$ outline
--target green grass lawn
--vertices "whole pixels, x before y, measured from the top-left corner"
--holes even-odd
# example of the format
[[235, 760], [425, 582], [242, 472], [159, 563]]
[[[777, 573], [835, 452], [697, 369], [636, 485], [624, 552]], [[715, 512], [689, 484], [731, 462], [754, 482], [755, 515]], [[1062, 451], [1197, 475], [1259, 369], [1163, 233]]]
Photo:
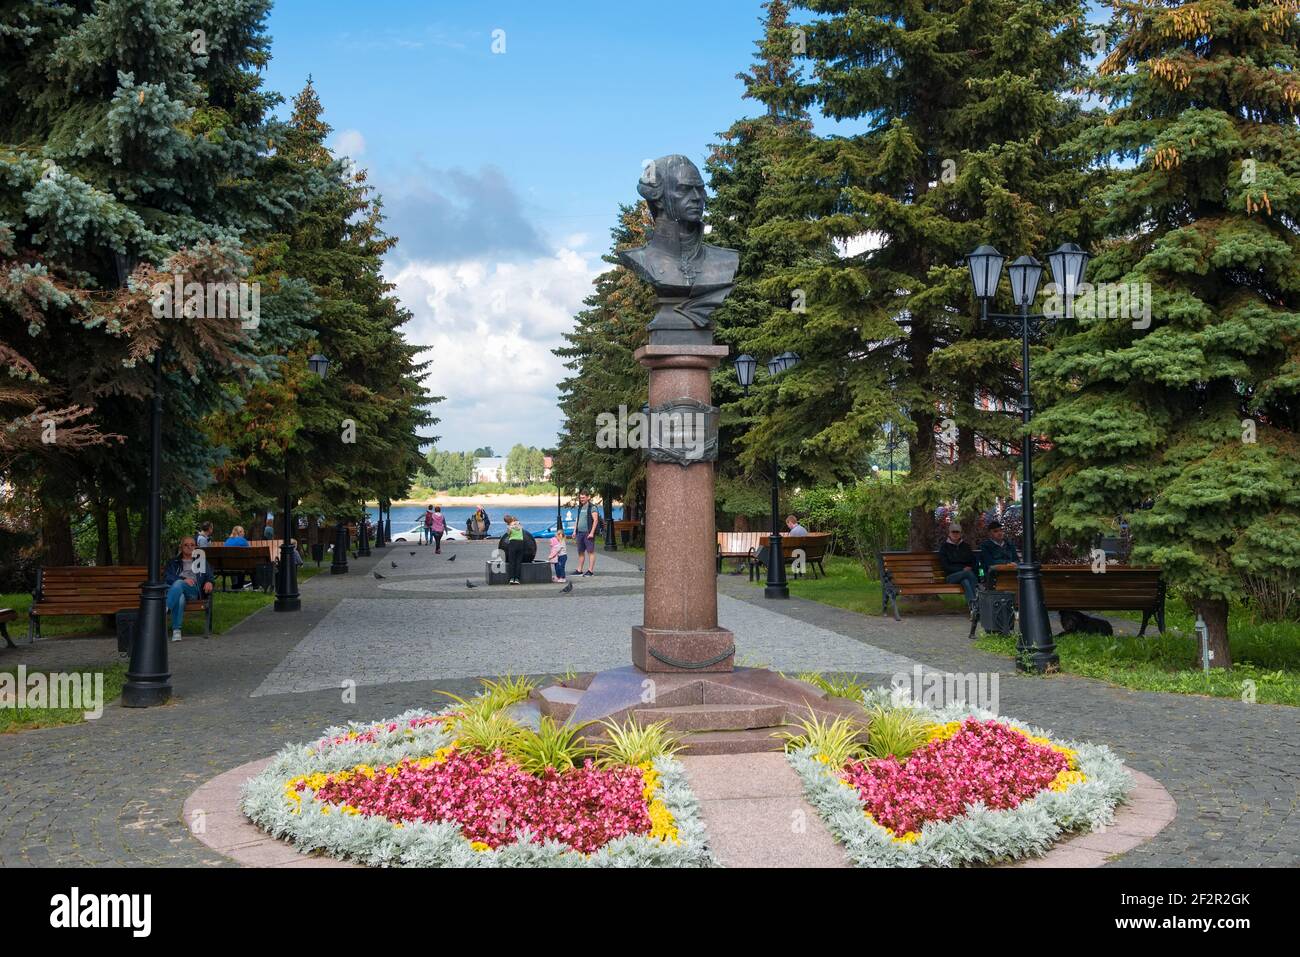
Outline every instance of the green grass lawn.
[[[275, 597], [256, 590], [225, 593], [217, 592], [213, 612], [213, 634], [221, 635], [256, 611], [272, 603]], [[86, 719], [81, 709], [18, 709], [0, 706], [0, 733], [80, 723]], [[42, 640], [68, 636], [88, 637], [103, 636], [105, 641], [114, 640], [115, 631], [105, 628], [100, 616], [67, 616], [47, 619], [42, 626]], [[106, 665], [97, 665], [67, 669], [79, 673], [104, 673], [105, 705], [120, 697], [127, 668], [125, 660]], [[10, 633], [21, 649], [25, 645], [27, 613], [31, 605], [31, 595], [27, 593], [0, 594], [0, 607], [13, 608], [18, 614], [17, 620], [10, 623]], [[191, 613], [185, 619], [182, 633], [186, 636], [201, 636], [204, 632], [202, 615]], [[316, 570], [300, 569], [300, 581], [315, 574]], [[16, 674], [16, 666], [4, 665], [0, 670]]]
[[[1246, 609], [1235, 606], [1228, 621], [1234, 666], [1231, 670], [1213, 669], [1207, 678], [1199, 667], [1199, 651], [1193, 629], [1195, 616], [1182, 602], [1172, 599], [1167, 604], [1167, 633], [1156, 636], [1152, 622], [1146, 638], [1064, 634], [1056, 639], [1062, 672], [1100, 679], [1132, 689], [1247, 699], [1252, 692], [1257, 702], [1300, 706], [1300, 623], [1257, 623]], [[826, 578], [789, 579], [790, 594], [872, 616], [881, 615], [881, 587], [879, 581], [869, 579], [859, 561], [836, 556], [826, 560]], [[914, 603], [900, 602], [902, 616], [963, 612], [965, 603], [958, 596], [945, 596], [938, 602]], [[975, 643], [981, 650], [1015, 659], [1015, 636], [982, 634]], [[1119, 613], [1112, 617], [1141, 620], [1136, 613]], [[724, 575], [734, 566], [724, 563]]]
[[[1062, 635], [1055, 638], [1063, 672], [1105, 680], [1121, 686], [1141, 690], [1213, 696], [1270, 703], [1300, 706], [1300, 624], [1256, 622], [1246, 609], [1235, 605], [1229, 617], [1229, 637], [1234, 665], [1230, 670], [1212, 668], [1207, 677], [1199, 664], [1199, 645], [1194, 632], [1195, 615], [1180, 601], [1171, 599], [1167, 606], [1167, 630], [1164, 635], [1152, 634], [1153, 623], [1144, 639], [1133, 636]], [[1015, 657], [1015, 636], [1006, 635], [982, 635], [975, 644], [985, 651]], [[1139, 618], [1128, 613], [1114, 617]]]
[[[84, 710], [69, 708], [17, 708], [6, 706], [0, 708], [0, 734], [80, 723], [86, 720]], [[92, 674], [103, 673], [103, 706], [107, 705], [119, 697], [126, 679], [127, 664], [124, 660], [107, 665], [95, 665], [66, 669], [67, 673]], [[0, 671], [16, 675], [18, 666], [0, 667]], [[25, 675], [30, 680], [31, 672]]]

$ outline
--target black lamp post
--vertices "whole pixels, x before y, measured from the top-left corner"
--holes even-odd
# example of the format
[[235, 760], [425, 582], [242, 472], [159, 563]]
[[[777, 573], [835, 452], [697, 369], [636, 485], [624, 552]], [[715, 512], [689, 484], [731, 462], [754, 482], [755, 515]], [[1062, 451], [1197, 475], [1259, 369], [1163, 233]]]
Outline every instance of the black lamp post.
[[613, 522], [612, 490], [609, 486], [605, 486], [602, 493], [605, 530], [603, 551], [617, 551], [618, 549]]
[[362, 511], [358, 526], [358, 558], [366, 557], [370, 557], [371, 553], [369, 533], [367, 528], [368, 522], [368, 513], [363, 503]]
[[[789, 599], [789, 593], [782, 548], [779, 507], [779, 463], [774, 458], [771, 468], [771, 529], [767, 567], [767, 579], [764, 596], [769, 599]], [[738, 381], [747, 397], [752, 386], [758, 362], [751, 356], [745, 354], [737, 357], [734, 364]], [[769, 377], [774, 378], [794, 367], [800, 361], [797, 354], [788, 351], [769, 360], [767, 366]]]
[[165, 630], [167, 610], [166, 605], [167, 586], [161, 578], [161, 479], [162, 457], [161, 431], [163, 371], [160, 344], [153, 357], [154, 383], [150, 415], [150, 453], [149, 494], [147, 506], [147, 580], [141, 587], [140, 603], [128, 670], [121, 697], [124, 707], [147, 707], [164, 704], [172, 697]]
[[332, 551], [332, 562], [330, 568], [330, 575], [349, 574], [348, 555], [349, 540], [346, 523], [340, 518], [336, 524], [334, 545]]
[[[284, 528], [277, 579], [277, 592], [273, 608], [277, 612], [300, 611], [301, 603], [297, 583], [295, 553], [296, 547], [293, 542], [294, 521], [290, 488], [290, 470], [288, 448], [285, 452], [283, 514]], [[323, 355], [315, 354], [308, 359], [309, 373], [322, 379], [327, 376], [329, 361]]]
[[[1060, 669], [1044, 599], [1039, 565], [1035, 553], [1032, 455], [1034, 438], [1030, 427], [1033, 411], [1030, 384], [1030, 345], [1032, 337], [1049, 317], [1028, 312], [1036, 297], [1042, 273], [1042, 265], [1031, 256], [1021, 256], [1007, 268], [1016, 314], [989, 313], [989, 303], [996, 294], [1005, 258], [992, 246], [983, 245], [967, 256], [974, 293], [980, 301], [984, 321], [1019, 322], [1022, 348], [1022, 392], [1020, 404], [1025, 431], [1022, 441], [1022, 495], [1023, 551], [1018, 571], [1020, 618], [1020, 636], [1017, 646], [1019, 668], [1044, 673]], [[1074, 244], [1064, 244], [1047, 256], [1055, 279], [1067, 303], [1081, 284], [1089, 255]]]

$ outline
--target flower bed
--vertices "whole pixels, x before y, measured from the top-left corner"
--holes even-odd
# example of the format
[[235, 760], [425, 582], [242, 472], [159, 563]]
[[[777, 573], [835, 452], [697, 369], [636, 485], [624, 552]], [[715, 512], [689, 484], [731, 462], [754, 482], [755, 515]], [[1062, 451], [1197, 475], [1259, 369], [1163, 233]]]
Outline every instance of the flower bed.
[[636, 765], [597, 766], [589, 760], [578, 767], [530, 774], [499, 749], [489, 754], [455, 745], [453, 714], [415, 711], [385, 722], [329, 729], [314, 745], [285, 747], [266, 770], [244, 786], [243, 810], [252, 821], [276, 837], [288, 838], [304, 853], [316, 851], [378, 866], [709, 866], [697, 804], [686, 783], [681, 764], [669, 756]]
[[858, 866], [954, 866], [991, 863], [1044, 853], [1067, 831], [1098, 828], [1112, 821], [1115, 808], [1133, 784], [1122, 764], [1106, 747], [1055, 742], [1046, 734], [982, 711], [958, 706], [938, 712], [920, 707], [912, 709], [929, 724], [927, 741], [903, 759], [893, 756], [849, 760], [837, 767], [811, 743], [794, 749], [788, 757], [802, 780], [808, 797]]

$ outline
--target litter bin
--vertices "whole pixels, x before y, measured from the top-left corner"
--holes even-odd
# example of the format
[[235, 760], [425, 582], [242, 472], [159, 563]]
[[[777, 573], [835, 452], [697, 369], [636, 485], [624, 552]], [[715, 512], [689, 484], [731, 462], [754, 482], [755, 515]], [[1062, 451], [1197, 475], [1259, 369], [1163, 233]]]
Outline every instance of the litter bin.
[[981, 589], [978, 594], [980, 622], [986, 633], [1013, 634], [1015, 626], [1015, 597], [1010, 593], [987, 589]]
[[319, 567], [324, 557], [325, 546], [323, 542], [316, 542], [311, 545], [311, 551], [312, 557], [317, 566]]
[[137, 627], [138, 609], [117, 612], [115, 618], [118, 653], [129, 654], [132, 648]]

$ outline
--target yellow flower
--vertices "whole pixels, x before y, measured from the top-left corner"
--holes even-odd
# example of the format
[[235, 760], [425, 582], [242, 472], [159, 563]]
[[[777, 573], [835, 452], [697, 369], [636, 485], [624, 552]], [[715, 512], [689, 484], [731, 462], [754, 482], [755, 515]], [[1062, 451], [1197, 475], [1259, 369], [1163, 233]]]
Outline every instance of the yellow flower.
[[900, 835], [895, 835], [891, 838], [894, 843], [905, 844], [916, 843], [920, 837], [920, 832], [914, 831]]
[[491, 851], [491, 846], [483, 842], [475, 841], [470, 845], [473, 850], [477, 852], [482, 852]]
[[962, 723], [958, 721], [946, 722], [948, 723], [930, 725], [927, 730], [928, 734], [928, 741], [946, 740], [952, 737], [961, 729]]
[[1048, 786], [1051, 791], [1062, 792], [1071, 786], [1077, 784], [1082, 783], [1087, 780], [1086, 776], [1082, 773], [1076, 770], [1066, 770], [1060, 772]]
[[674, 817], [665, 804], [655, 796], [661, 786], [660, 775], [648, 761], [640, 765], [644, 782], [643, 797], [647, 802], [647, 812], [651, 821], [651, 830], [649, 835], [652, 839], [679, 844], [680, 842]]

